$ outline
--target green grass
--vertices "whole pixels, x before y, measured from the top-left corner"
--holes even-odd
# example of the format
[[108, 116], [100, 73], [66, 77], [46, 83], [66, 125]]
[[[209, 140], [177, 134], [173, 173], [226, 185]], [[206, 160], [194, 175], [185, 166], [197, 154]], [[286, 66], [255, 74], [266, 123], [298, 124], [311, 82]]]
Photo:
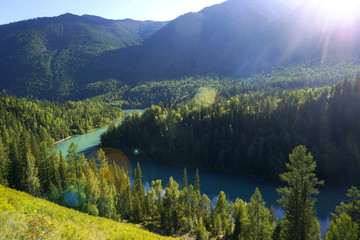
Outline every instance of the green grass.
[[150, 232], [132, 224], [122, 223], [99, 217], [95, 217], [79, 212], [75, 210], [66, 208], [42, 199], [36, 198], [23, 192], [10, 189], [0, 185], [0, 239], [94, 239], [174, 239], [169, 237], [164, 237]]

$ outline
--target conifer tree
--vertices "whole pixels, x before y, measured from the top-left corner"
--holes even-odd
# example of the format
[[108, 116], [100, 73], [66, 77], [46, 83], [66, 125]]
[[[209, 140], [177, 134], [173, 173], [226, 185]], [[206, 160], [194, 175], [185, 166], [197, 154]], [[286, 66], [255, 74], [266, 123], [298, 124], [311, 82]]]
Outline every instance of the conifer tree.
[[246, 216], [246, 206], [244, 201], [240, 199], [236, 199], [235, 204], [235, 219], [233, 235], [232, 239], [235, 240], [245, 239], [244, 238], [245, 234]]
[[281, 237], [282, 225], [282, 221], [279, 220], [276, 224], [272, 235], [272, 240], [279, 240], [283, 239]]
[[132, 192], [132, 203], [133, 213], [132, 213], [134, 221], [138, 222], [142, 219], [143, 215], [144, 206], [145, 200], [145, 192], [144, 187], [142, 184], [142, 174], [139, 162], [138, 161], [137, 166], [137, 167], [134, 171], [134, 182]]
[[69, 172], [68, 174], [70, 181], [74, 181], [76, 178], [78, 174], [77, 171], [77, 160], [78, 156], [77, 151], [78, 147], [76, 143], [75, 142], [71, 142], [67, 152], [66, 159], [68, 161], [69, 165]]
[[61, 187], [63, 190], [70, 184], [70, 180], [69, 165], [67, 161], [63, 157], [62, 153], [60, 151], [59, 158], [59, 173], [60, 177]]
[[113, 198], [114, 190], [113, 191], [114, 186], [110, 183], [111, 184], [107, 183], [104, 179], [101, 179], [100, 182], [100, 195], [98, 207], [100, 216], [102, 216], [108, 218], [112, 218], [115, 212], [115, 207]]
[[225, 235], [230, 233], [231, 228], [230, 221], [229, 217], [230, 219], [228, 204], [227, 202], [225, 193], [222, 191], [221, 190], [217, 198], [216, 204], [215, 213], [218, 218], [219, 215], [220, 219], [220, 226], [221, 232], [225, 237]]
[[211, 201], [207, 195], [203, 194], [201, 197], [199, 204], [200, 212], [201, 210], [200, 216], [203, 220], [204, 222], [204, 226], [210, 226], [210, 218], [212, 210], [211, 203]]
[[9, 174], [9, 186], [16, 189], [20, 189], [20, 187], [19, 186], [21, 177], [20, 174], [14, 174], [17, 172], [22, 172], [20, 168], [20, 160], [19, 153], [18, 149], [17, 138], [13, 138], [13, 140], [9, 145], [9, 157], [10, 161]]
[[194, 187], [195, 191], [199, 191], [200, 193], [200, 181], [199, 172], [197, 168], [196, 167], [195, 180]]
[[[27, 165], [28, 153], [31, 152], [30, 137], [29, 132], [25, 129], [24, 129], [20, 136], [19, 149], [19, 162], [15, 164], [17, 165], [16, 168], [17, 169], [13, 172], [20, 177], [17, 178], [18, 189], [21, 190], [28, 190], [27, 185], [27, 181], [26, 177], [27, 175], [26, 168], [27, 170]], [[36, 166], [35, 163], [34, 161], [34, 166]]]
[[187, 172], [186, 168], [184, 168], [183, 173], [183, 183], [182, 181], [183, 185], [183, 189], [187, 189], [188, 185], [188, 181]]
[[8, 180], [10, 168], [10, 161], [9, 161], [7, 149], [5, 147], [2, 142], [2, 138], [0, 136], [0, 184], [7, 186], [8, 184]]
[[283, 223], [283, 234], [285, 239], [302, 240], [311, 239], [314, 235], [313, 228], [314, 224], [318, 224], [315, 215], [314, 206], [316, 199], [312, 196], [319, 193], [317, 186], [323, 184], [323, 181], [319, 181], [316, 177], [314, 172], [316, 167], [316, 164], [311, 153], [307, 153], [307, 150], [305, 146], [300, 145], [294, 149], [292, 153], [289, 156], [290, 163], [286, 163], [287, 172], [280, 174], [280, 179], [289, 186], [277, 189], [279, 194], [282, 196], [279, 202], [285, 211]]
[[[345, 202], [341, 202], [339, 207], [337, 205], [335, 210], [336, 214], [333, 214], [333, 221], [337, 219], [341, 214], [346, 214], [350, 216], [351, 220], [357, 224], [359, 227], [360, 223], [360, 192], [356, 187], [352, 186], [348, 191], [346, 195], [347, 196], [347, 200]], [[360, 228], [358, 228], [358, 237], [360, 234]]]
[[162, 194], [163, 190], [162, 185], [162, 180], [156, 180], [151, 182], [152, 189], [154, 189], [156, 197], [156, 207], [157, 211], [155, 213], [156, 216], [160, 216], [160, 214], [162, 211]]
[[165, 195], [163, 199], [161, 215], [161, 225], [163, 229], [168, 233], [166, 234], [173, 234], [177, 230], [178, 222], [177, 216], [176, 213], [179, 195], [180, 193], [178, 189], [179, 189], [179, 185], [171, 176], [167, 185], [165, 189]]
[[351, 218], [348, 214], [344, 213], [342, 213], [336, 218], [332, 219], [331, 223], [330, 221], [330, 226], [327, 232], [326, 236], [326, 240], [344, 240], [342, 239], [351, 240], [357, 240], [358, 238], [358, 225], [354, 222], [353, 222]]
[[109, 165], [108, 158], [105, 154], [105, 152], [100, 148], [97, 152], [97, 159], [100, 163], [100, 170], [99, 168], [100, 175], [102, 178], [109, 182], [111, 181], [110, 169]]
[[26, 188], [28, 193], [34, 196], [39, 196], [40, 192], [40, 182], [38, 176], [38, 170], [35, 166], [35, 159], [31, 152], [29, 151], [26, 158], [27, 162], [26, 173], [26, 181], [27, 185]]
[[269, 210], [265, 207], [265, 203], [262, 198], [261, 194], [258, 188], [256, 188], [254, 193], [251, 198], [250, 203], [246, 206], [248, 218], [249, 219], [248, 224], [249, 239], [260, 240], [270, 240], [272, 231], [271, 223], [269, 222], [270, 214]]
[[208, 232], [207, 231], [204, 225], [202, 218], [200, 216], [198, 227], [197, 225], [196, 234], [196, 240], [208, 240], [209, 238]]

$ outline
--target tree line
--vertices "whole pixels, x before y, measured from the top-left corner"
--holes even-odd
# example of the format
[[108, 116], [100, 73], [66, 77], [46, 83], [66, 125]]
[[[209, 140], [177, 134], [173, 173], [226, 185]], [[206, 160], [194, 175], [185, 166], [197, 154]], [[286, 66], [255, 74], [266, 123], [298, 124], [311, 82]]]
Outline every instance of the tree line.
[[[51, 103], [28, 101], [4, 96], [1, 111], [6, 111], [1, 120], [8, 123], [6, 130], [9, 134], [19, 134], [6, 138], [1, 128], [0, 149], [0, 184], [30, 193], [35, 196], [42, 197], [54, 202], [92, 215], [105, 217], [120, 221], [124, 220], [142, 224], [152, 230], [168, 235], [190, 234], [199, 239], [207, 239], [211, 237], [223, 239], [320, 239], [319, 225], [317, 221], [314, 206], [317, 188], [322, 182], [317, 179], [315, 174], [316, 162], [304, 146], [295, 147], [280, 177], [288, 186], [278, 189], [281, 197], [279, 201], [285, 212], [283, 221], [276, 218], [272, 208], [267, 208], [259, 190], [256, 189], [249, 203], [237, 198], [234, 202], [228, 202], [225, 192], [220, 192], [214, 205], [206, 195], [201, 193], [200, 177], [197, 170], [194, 185], [188, 183], [186, 169], [184, 169], [184, 177], [181, 184], [170, 178], [165, 186], [160, 180], [152, 181], [150, 189], [145, 189], [142, 183], [142, 174], [139, 163], [134, 172], [134, 180], [132, 185], [126, 171], [114, 162], [109, 161], [104, 151], [98, 150], [96, 158], [86, 159], [84, 155], [78, 155], [76, 144], [71, 144], [66, 154], [56, 154], [52, 147], [53, 137], [48, 131], [35, 131], [27, 118], [35, 121], [37, 114], [45, 119], [51, 112]], [[351, 239], [357, 239], [359, 219], [360, 193], [356, 188], [351, 188], [348, 193], [348, 200], [337, 207], [328, 234], [328, 239], [337, 239], [345, 233]], [[42, 127], [51, 129], [51, 121]], [[78, 102], [80, 110], [82, 105]], [[49, 105], [49, 109], [43, 108]]]
[[195, 167], [201, 167], [223, 172], [232, 171], [237, 173], [248, 174], [276, 179], [284, 169], [288, 150], [300, 145], [308, 146], [318, 163], [317, 174], [328, 182], [336, 183], [341, 182], [360, 183], [359, 177], [360, 167], [359, 163], [360, 131], [360, 111], [358, 105], [360, 101], [360, 77], [352, 79], [346, 78], [333, 85], [312, 89], [266, 91], [240, 94], [227, 100], [220, 98], [218, 102], [210, 106], [203, 106], [195, 99], [179, 104], [175, 109], [162, 105], [149, 107], [142, 115], [136, 114], [127, 116], [121, 125], [110, 127], [107, 132], [102, 135], [101, 141], [102, 147], [112, 147], [120, 149], [131, 155], [131, 149], [137, 148], [141, 149], [141, 157], [157, 161], [180, 164]]
[[[287, 172], [280, 174], [280, 178], [287, 186], [277, 189], [281, 197], [279, 201], [285, 213], [282, 220], [275, 217], [273, 207], [268, 208], [257, 187], [248, 204], [238, 197], [233, 203], [228, 201], [225, 192], [221, 191], [217, 197], [215, 204], [205, 194], [201, 194], [200, 179], [197, 169], [194, 184], [189, 184], [185, 167], [181, 185], [171, 177], [164, 187], [161, 180], [151, 181], [151, 189], [145, 189], [142, 183], [142, 174], [139, 162], [134, 171], [134, 177], [132, 186], [126, 171], [115, 162], [109, 160], [102, 149], [98, 149], [96, 158], [86, 159], [83, 154], [78, 155], [76, 143], [72, 143], [68, 150], [65, 158], [60, 154], [52, 158], [51, 165], [42, 172], [37, 168], [33, 158], [28, 156], [26, 160], [28, 168], [24, 177], [25, 181], [21, 189], [35, 196], [40, 196], [59, 204], [96, 216], [142, 224], [149, 229], [165, 235], [181, 236], [187, 234], [193, 235], [197, 239], [207, 239], [211, 238], [228, 239], [321, 239], [320, 227], [316, 217], [315, 196], [320, 191], [316, 188], [324, 182], [319, 181], [315, 174], [316, 163], [311, 154], [305, 147], [301, 145], [295, 148], [289, 156], [289, 161], [286, 165]], [[358, 239], [360, 215], [360, 191], [353, 186], [348, 192], [348, 199], [337, 207], [325, 239]], [[42, 186], [42, 179], [50, 177], [50, 184], [47, 192]], [[6, 185], [8, 179], [0, 178], [1, 184]]]

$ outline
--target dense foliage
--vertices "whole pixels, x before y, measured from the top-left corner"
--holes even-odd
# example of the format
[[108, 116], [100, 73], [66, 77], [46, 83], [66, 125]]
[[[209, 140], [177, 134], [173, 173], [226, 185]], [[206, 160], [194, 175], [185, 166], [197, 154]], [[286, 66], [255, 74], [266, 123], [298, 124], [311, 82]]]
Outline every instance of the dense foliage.
[[94, 101], [57, 103], [37, 100], [29, 101], [24, 98], [20, 99], [4, 95], [0, 95], [0, 102], [0, 179], [3, 179], [2, 183], [20, 190], [26, 190], [34, 195], [38, 195], [41, 192], [48, 191], [49, 187], [56, 177], [51, 169], [54, 169], [53, 161], [59, 158], [53, 151], [48, 152], [55, 140], [59, 140], [75, 134], [80, 134], [105, 125], [116, 119], [123, 117], [124, 113], [118, 108], [114, 106]]
[[239, 94], [267, 91], [272, 91], [314, 88], [330, 85], [340, 80], [346, 75], [355, 76], [360, 69], [356, 61], [342, 61], [339, 59], [335, 58], [331, 61], [327, 61], [321, 62], [317, 60], [309, 61], [291, 66], [279, 68], [249, 77], [245, 78], [241, 78], [209, 76], [188, 77], [174, 80], [147, 82], [139, 83], [134, 86], [124, 85], [119, 81], [113, 80], [91, 84], [87, 89], [88, 94], [97, 95], [94, 99], [119, 105], [125, 108], [143, 108], [161, 104], [169, 106], [173, 106], [193, 98], [199, 89], [206, 87], [216, 89], [222, 98], [228, 99]]
[[35, 100], [28, 100], [25, 98], [17, 98], [8, 96], [4, 93], [0, 95], [0, 130], [3, 141], [7, 144], [11, 141], [16, 140], [23, 132], [27, 132], [32, 135], [35, 135], [37, 140], [45, 141], [51, 138], [55, 140], [59, 140], [70, 136], [83, 133], [106, 125], [115, 119], [122, 118], [124, 115], [118, 107], [108, 104], [96, 101], [68, 102], [63, 103]]
[[313, 154], [319, 166], [318, 171], [319, 177], [329, 182], [340, 181], [353, 183], [360, 182], [359, 175], [358, 154], [360, 141], [359, 136], [360, 111], [358, 105], [360, 98], [360, 77], [352, 80], [347, 78], [331, 86], [305, 90], [281, 90], [275, 91], [271, 89], [258, 92], [241, 94], [226, 101], [222, 99], [216, 104], [203, 107], [196, 98], [173, 109], [162, 106], [152, 106], [144, 111], [143, 115], [136, 114], [126, 117], [124, 122], [119, 126], [110, 128], [102, 137], [101, 141], [103, 147], [114, 147], [126, 151], [136, 148], [141, 149], [142, 157], [153, 160], [209, 168], [219, 171], [231, 171], [276, 179], [279, 173], [283, 172], [288, 151], [300, 144], [307, 146]]

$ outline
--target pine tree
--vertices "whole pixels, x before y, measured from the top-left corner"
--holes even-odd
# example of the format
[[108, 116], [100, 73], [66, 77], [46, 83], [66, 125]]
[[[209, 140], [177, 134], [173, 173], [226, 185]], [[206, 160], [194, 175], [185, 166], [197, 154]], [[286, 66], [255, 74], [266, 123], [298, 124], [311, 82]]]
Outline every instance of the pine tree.
[[208, 240], [209, 238], [208, 232], [207, 231], [204, 225], [202, 218], [200, 218], [199, 221], [199, 223], [196, 230], [196, 240]]
[[315, 215], [314, 205], [316, 200], [312, 196], [319, 193], [317, 186], [323, 184], [323, 181], [319, 181], [316, 177], [314, 172], [316, 167], [316, 163], [313, 159], [311, 153], [307, 153], [307, 150], [305, 146], [300, 145], [293, 150], [293, 151], [289, 156], [290, 163], [286, 163], [287, 172], [280, 174], [280, 179], [289, 186], [277, 189], [278, 193], [282, 196], [279, 202], [285, 211], [283, 223], [283, 234], [285, 239], [302, 240], [311, 239], [314, 234], [312, 230], [313, 227], [317, 222]]
[[68, 174], [70, 181], [74, 181], [78, 175], [77, 170], [77, 160], [78, 156], [77, 152], [78, 148], [77, 144], [75, 142], [71, 142], [67, 152], [66, 159], [68, 161], [69, 165], [69, 172]]
[[215, 212], [216, 216], [219, 216], [220, 218], [220, 223], [221, 234], [225, 235], [224, 236], [229, 233], [230, 229], [230, 221], [229, 217], [230, 217], [229, 213], [228, 204], [227, 202], [225, 193], [222, 191], [221, 190], [217, 198]]
[[[17, 164], [16, 169], [14, 173], [20, 177], [17, 178], [18, 182], [17, 183], [19, 187], [18, 189], [21, 190], [28, 190], [27, 185], [27, 181], [26, 177], [27, 173], [26, 171], [27, 167], [27, 162], [28, 154], [31, 150], [30, 141], [30, 136], [28, 131], [24, 130], [23, 131], [20, 136], [19, 149], [19, 161]], [[35, 167], [35, 163], [34, 161], [34, 165]]]
[[155, 192], [156, 198], [156, 209], [158, 210], [154, 211], [155, 218], [156, 217], [160, 217], [160, 213], [162, 212], [162, 194], [163, 190], [162, 185], [162, 180], [151, 181], [152, 190], [156, 191]]
[[199, 172], [197, 168], [196, 170], [195, 177], [195, 181], [194, 188], [195, 190], [200, 192], [200, 181]]
[[145, 192], [144, 187], [142, 184], [142, 174], [139, 162], [138, 161], [137, 166], [137, 167], [134, 172], [134, 182], [132, 192], [132, 207], [133, 209], [132, 216], [135, 222], [139, 222], [143, 217], [144, 210], [145, 204]]
[[27, 187], [26, 185], [27, 191], [28, 193], [34, 196], [39, 196], [40, 194], [40, 182], [38, 176], [38, 170], [35, 166], [35, 159], [29, 150], [26, 160], [27, 160], [26, 177]]
[[165, 189], [165, 195], [163, 199], [161, 215], [161, 225], [162, 229], [166, 231], [167, 234], [173, 234], [177, 230], [178, 222], [177, 216], [176, 213], [180, 193], [179, 190], [179, 185], [171, 176], [167, 185]]
[[246, 206], [248, 218], [249, 220], [248, 225], [249, 239], [259, 240], [266, 239], [270, 240], [272, 231], [271, 223], [269, 222], [270, 214], [269, 210], [265, 207], [265, 203], [262, 198], [261, 194], [258, 188], [256, 188], [254, 193], [251, 198], [250, 203]]
[[100, 163], [100, 169], [99, 169], [101, 177], [107, 181], [110, 182], [111, 180], [110, 168], [109, 165], [108, 158], [105, 154], [105, 152], [101, 149], [100, 148], [97, 152], [97, 159]]
[[183, 175], [183, 189], [187, 189], [188, 185], [188, 181], [187, 172], [186, 168], [184, 168]]
[[10, 187], [20, 190], [23, 189], [22, 185], [21, 185], [23, 174], [23, 170], [22, 163], [19, 152], [17, 138], [13, 138], [13, 140], [10, 144], [9, 150], [10, 166]]
[[113, 197], [114, 192], [112, 184], [107, 183], [104, 179], [101, 179], [100, 182], [100, 196], [98, 205], [99, 213], [100, 216], [108, 218], [112, 218], [115, 212], [115, 207]]
[[245, 235], [246, 215], [246, 206], [243, 200], [239, 199], [236, 199], [235, 204], [235, 213], [234, 219], [235, 217], [234, 229], [232, 239], [234, 240], [238, 240], [243, 239], [244, 235]]
[[[333, 214], [333, 221], [337, 219], [341, 214], [346, 214], [350, 216], [353, 222], [355, 222], [359, 227], [360, 223], [360, 192], [356, 187], [352, 186], [348, 191], [346, 195], [348, 197], [347, 198], [346, 202], [341, 202], [339, 207], [337, 205], [335, 210], [336, 214]], [[358, 228], [358, 235], [360, 235], [360, 228]]]
[[5, 147], [2, 142], [2, 138], [0, 136], [0, 184], [7, 186], [8, 184], [8, 180], [10, 173], [10, 161], [9, 161], [7, 149]]
[[59, 171], [61, 186], [60, 186], [63, 190], [70, 184], [70, 180], [69, 165], [67, 161], [63, 157], [62, 153], [60, 151], [59, 157], [60, 155], [59, 162]]
[[354, 222], [353, 222], [351, 218], [348, 214], [344, 213], [340, 214], [337, 218], [332, 219], [331, 223], [330, 221], [330, 226], [327, 232], [326, 236], [326, 240], [344, 240], [342, 239], [351, 240], [357, 240], [358, 238], [358, 225]]
[[272, 235], [272, 240], [281, 240], [282, 223], [282, 221], [279, 220], [276, 224]]

